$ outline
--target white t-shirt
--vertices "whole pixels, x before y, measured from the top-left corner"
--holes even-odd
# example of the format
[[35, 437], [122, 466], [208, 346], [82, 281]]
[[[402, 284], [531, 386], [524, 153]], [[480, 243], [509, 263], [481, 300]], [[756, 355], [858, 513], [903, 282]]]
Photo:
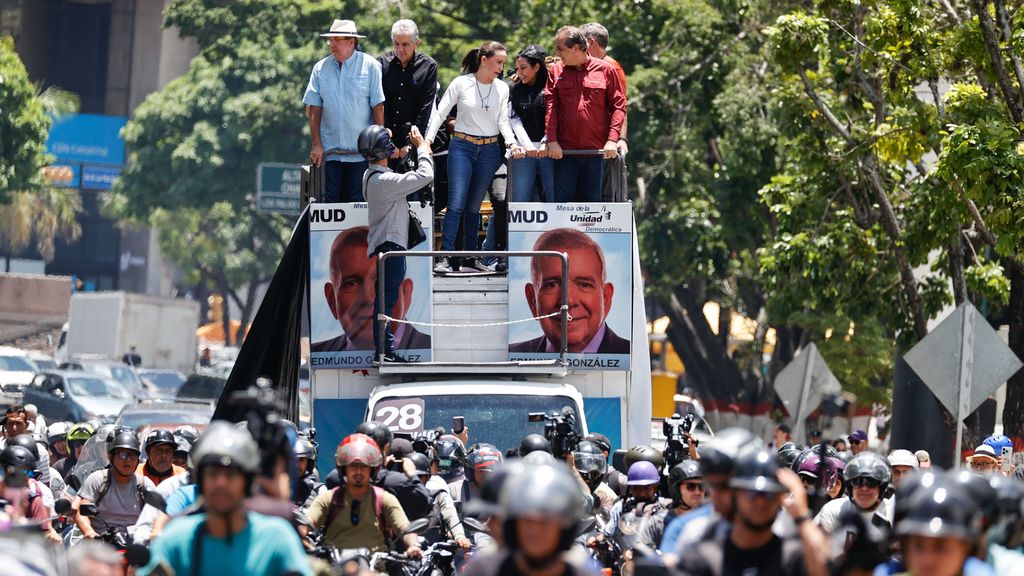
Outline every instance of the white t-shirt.
[[509, 120], [509, 86], [502, 80], [496, 79], [489, 84], [480, 84], [472, 73], [456, 77], [449, 86], [431, 117], [425, 139], [432, 141], [454, 106], [458, 104], [458, 114], [455, 125], [456, 131], [479, 137], [489, 137], [501, 134], [504, 138], [507, 146], [517, 142]]

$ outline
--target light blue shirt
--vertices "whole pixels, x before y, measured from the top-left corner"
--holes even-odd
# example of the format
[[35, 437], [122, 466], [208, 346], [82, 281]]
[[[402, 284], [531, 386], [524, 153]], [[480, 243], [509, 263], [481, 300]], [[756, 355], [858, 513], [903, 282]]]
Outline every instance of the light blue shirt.
[[671, 520], [665, 527], [661, 544], [659, 549], [665, 552], [672, 552], [676, 550], [677, 543], [686, 525], [698, 518], [710, 516], [713, 510], [711, 503], [709, 502], [703, 504], [686, 514], [677, 517]]
[[[320, 131], [321, 142], [325, 152], [336, 149], [356, 151], [359, 132], [372, 123], [372, 108], [385, 101], [382, 84], [382, 71], [378, 61], [357, 50], [343, 64], [339, 64], [331, 54], [314, 64], [303, 99], [303, 104], [322, 107]], [[327, 161], [359, 162], [364, 160], [359, 154], [342, 155], [331, 154], [326, 156]]]
[[197, 484], [188, 484], [179, 488], [166, 499], [165, 512], [168, 516], [175, 517], [182, 514], [195, 503], [198, 497], [198, 488]]
[[150, 563], [141, 570], [141, 574], [149, 574], [160, 565], [171, 568], [175, 574], [186, 575], [194, 573], [204, 576], [223, 576], [231, 574], [282, 574], [289, 572], [312, 576], [312, 569], [295, 529], [283, 519], [250, 512], [247, 516], [247, 527], [233, 536], [229, 542], [226, 538], [217, 538], [206, 534], [203, 539], [198, 569], [193, 573], [192, 566], [193, 546], [199, 524], [205, 520], [206, 514], [180, 517], [171, 521], [161, 535], [153, 540]]

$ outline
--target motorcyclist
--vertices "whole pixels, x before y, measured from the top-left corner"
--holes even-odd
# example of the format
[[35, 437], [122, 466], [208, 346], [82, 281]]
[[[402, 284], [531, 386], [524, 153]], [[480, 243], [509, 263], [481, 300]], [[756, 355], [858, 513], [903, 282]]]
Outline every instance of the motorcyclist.
[[192, 449], [192, 443], [187, 438], [175, 435], [175, 446], [173, 460], [173, 464], [183, 469], [188, 468], [188, 456]]
[[[778, 468], [777, 454], [756, 450], [743, 455], [737, 460], [735, 472], [728, 485], [734, 492], [734, 521], [722, 532], [700, 542], [680, 558], [677, 569], [683, 576], [700, 576], [716, 574], [828, 574], [825, 564], [825, 536], [811, 521], [806, 494], [793, 471]], [[796, 524], [800, 538], [781, 537], [773, 533], [773, 527], [783, 507]]]
[[803, 484], [811, 501], [812, 512], [817, 514], [826, 503], [832, 500], [836, 485], [839, 481], [839, 473], [835, 459], [821, 456], [820, 452], [815, 452], [812, 448], [803, 452], [792, 465], [792, 469], [796, 472]]
[[585, 440], [580, 442], [573, 454], [573, 464], [585, 483], [597, 506], [599, 511], [606, 515], [609, 514], [619, 496], [609, 487], [605, 481], [608, 465], [604, 452], [598, 444]]
[[549, 441], [542, 435], [533, 433], [525, 436], [521, 442], [519, 450], [519, 456], [524, 457], [530, 453], [536, 451], [541, 451], [549, 453], [552, 453], [552, 449]]
[[8, 502], [7, 510], [14, 520], [23, 519], [38, 523], [40, 529], [47, 538], [54, 542], [60, 542], [61, 538], [52, 528], [50, 520], [52, 509], [52, 501], [48, 510], [42, 495], [42, 484], [30, 476], [37, 467], [36, 456], [26, 447], [13, 442], [8, 442], [8, 446], [0, 452], [0, 465], [3, 473], [4, 497]]
[[213, 421], [197, 441], [192, 455], [205, 512], [182, 517], [169, 524], [164, 532], [152, 542], [150, 563], [142, 570], [143, 574], [189, 574], [215, 576], [244, 572], [251, 574], [296, 574], [311, 576], [312, 570], [295, 531], [288, 522], [279, 518], [246, 511], [244, 504], [246, 497], [252, 493], [254, 481], [260, 470], [260, 454], [256, 443], [248, 432], [223, 421]]
[[[324, 531], [325, 539], [339, 549], [356, 548], [367, 548], [374, 552], [386, 550], [393, 536], [402, 534], [409, 522], [400, 504], [394, 495], [370, 482], [384, 462], [381, 452], [374, 440], [365, 434], [355, 433], [345, 438], [339, 445], [336, 452], [336, 464], [340, 476], [345, 479], [344, 485], [325, 492], [316, 498], [308, 510], [307, 517], [313, 527]], [[415, 534], [401, 536], [407, 546], [406, 554], [411, 557], [419, 557], [422, 553]]]
[[943, 480], [928, 486], [921, 486], [913, 495], [907, 516], [900, 521], [896, 528], [896, 534], [900, 540], [903, 556], [909, 576], [954, 576], [968, 573], [965, 569], [965, 563], [970, 556], [977, 535], [976, 509], [972, 500], [963, 488], [951, 482]]
[[465, 474], [466, 454], [462, 441], [453, 435], [442, 435], [435, 443], [432, 464], [435, 473], [445, 480], [448, 486], [448, 490], [454, 501], [460, 517], [463, 517], [463, 505], [471, 499], [471, 490]]
[[417, 452], [413, 452], [405, 456], [411, 463], [417, 476], [427, 489], [430, 494], [432, 502], [431, 525], [423, 537], [429, 542], [437, 542], [451, 537], [461, 548], [470, 549], [471, 543], [466, 536], [465, 530], [451, 495], [448, 491], [447, 483], [441, 478], [432, 474], [430, 459], [424, 454]]
[[672, 506], [657, 512], [647, 518], [642, 524], [639, 535], [638, 542], [653, 550], [659, 548], [664, 534], [665, 525], [677, 517], [684, 515], [698, 507], [703, 503], [705, 495], [705, 487], [701, 470], [698, 462], [693, 460], [684, 460], [670, 469], [668, 481]]
[[174, 465], [174, 453], [177, 443], [172, 433], [167, 430], [157, 429], [152, 431], [147, 435], [144, 446], [147, 460], [139, 465], [137, 473], [149, 479], [154, 485], [158, 485], [168, 478], [185, 472], [184, 468]]
[[626, 473], [621, 475], [616, 479], [609, 477], [609, 486], [618, 493], [620, 498], [625, 498], [629, 493], [628, 486], [626, 482], [629, 468], [635, 463], [639, 461], [645, 461], [649, 462], [659, 471], [664, 469], [664, 458], [662, 452], [650, 446], [644, 445], [635, 445], [628, 450], [624, 456], [622, 464]]
[[[137, 437], [130, 429], [117, 432], [109, 444], [108, 453], [111, 464], [108, 468], [95, 471], [88, 476], [73, 501], [73, 508], [77, 513], [83, 504], [95, 504], [98, 510], [96, 518], [100, 520], [103, 528], [126, 528], [136, 523], [144, 505], [143, 492], [147, 490], [155, 490], [155, 485], [148, 479], [137, 473], [138, 464], [141, 448]], [[93, 527], [94, 519], [78, 513], [75, 520], [85, 538], [95, 538], [100, 535]]]
[[91, 438], [95, 431], [95, 427], [88, 423], [81, 423], [71, 426], [67, 433], [66, 438], [67, 454], [65, 457], [53, 464], [53, 466], [61, 475], [65, 480], [69, 479], [71, 470], [78, 462], [82, 449], [87, 441]]
[[893, 519], [892, 500], [886, 498], [892, 478], [891, 468], [887, 460], [874, 452], [862, 451], [846, 464], [844, 472], [847, 494], [847, 498], [838, 498], [827, 503], [817, 515], [815, 521], [826, 533], [830, 534], [835, 531], [843, 514], [851, 512], [860, 514], [866, 527], [886, 534], [891, 532]]
[[604, 536], [615, 540], [624, 551], [630, 549], [636, 541], [642, 522], [646, 519], [670, 507], [672, 503], [671, 499], [659, 498], [658, 493], [661, 480], [660, 472], [650, 462], [643, 460], [631, 465], [627, 473], [627, 485], [629, 489], [629, 497], [619, 501], [612, 507], [608, 522], [603, 529]]
[[46, 431], [46, 435], [50, 452], [51, 461], [55, 462], [68, 456], [67, 441], [67, 436], [70, 426], [67, 422], [57, 422], [50, 425]]
[[304, 513], [324, 488], [324, 484], [317, 480], [315, 472], [316, 468], [317, 452], [316, 448], [310, 440], [301, 436], [296, 439], [294, 448], [298, 470], [298, 479], [296, 492], [293, 498], [293, 503], [300, 511]]
[[[31, 454], [35, 467], [29, 473], [33, 480], [30, 489], [31, 494], [41, 496], [46, 510], [52, 515], [54, 507], [54, 493], [49, 486], [50, 478], [48, 460], [42, 461], [42, 455], [49, 456], [45, 449], [41, 450], [33, 433], [24, 433], [16, 436], [8, 440], [8, 446], [18, 445], [27, 449]], [[54, 474], [55, 479], [60, 474]]]
[[[508, 476], [501, 491], [501, 514], [502, 519], [501, 538], [503, 543], [499, 552], [480, 556], [469, 563], [463, 571], [464, 576], [495, 576], [509, 574], [518, 574], [531, 576], [552, 575], [570, 576], [590, 572], [568, 561], [566, 552], [573, 544], [577, 523], [584, 515], [585, 503], [577, 481], [569, 469], [562, 462], [549, 465], [526, 467], [519, 473]], [[496, 480], [503, 480], [502, 476], [495, 475]]]
[[[373, 439], [383, 454], [387, 454], [388, 458], [375, 472], [372, 483], [377, 486], [383, 488], [394, 495], [398, 500], [408, 518], [415, 519], [427, 516], [431, 509], [429, 493], [416, 476], [408, 471], [398, 471], [387, 469], [391, 462], [390, 447], [394, 436], [388, 427], [376, 422], [363, 422], [356, 429], [355, 433], [364, 434]], [[345, 478], [334, 469], [324, 481], [325, 485], [329, 488], [337, 487]]]
[[778, 448], [777, 457], [780, 467], [792, 469], [793, 465], [799, 457], [804, 452], [804, 448], [798, 443], [794, 441], [787, 441]]

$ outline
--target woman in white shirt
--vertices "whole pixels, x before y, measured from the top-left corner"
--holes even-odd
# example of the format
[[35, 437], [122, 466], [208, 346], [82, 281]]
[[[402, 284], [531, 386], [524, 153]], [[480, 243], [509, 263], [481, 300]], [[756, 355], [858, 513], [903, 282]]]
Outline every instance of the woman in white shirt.
[[[458, 114], [448, 152], [448, 203], [442, 229], [442, 251], [454, 250], [459, 224], [463, 222], [464, 244], [465, 250], [477, 250], [481, 202], [504, 156], [500, 143], [501, 137], [514, 154], [521, 152], [509, 121], [509, 86], [500, 80], [507, 57], [506, 49], [500, 43], [489, 41], [468, 53], [462, 62], [465, 74], [456, 78], [448, 88], [431, 118], [426, 137], [431, 142], [453, 107], [458, 104]], [[452, 271], [448, 257], [441, 257], [435, 265], [435, 271], [443, 273]], [[490, 269], [475, 259], [463, 261], [463, 268], [485, 271]]]

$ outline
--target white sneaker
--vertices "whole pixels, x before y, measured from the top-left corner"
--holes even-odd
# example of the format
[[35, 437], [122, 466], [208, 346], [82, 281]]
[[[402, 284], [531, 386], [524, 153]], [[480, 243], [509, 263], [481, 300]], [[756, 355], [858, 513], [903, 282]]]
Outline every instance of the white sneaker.
[[453, 270], [450, 264], [448, 257], [441, 257], [437, 259], [434, 268], [434, 273], [445, 274], [453, 272]]
[[494, 272], [494, 267], [485, 263], [481, 260], [477, 258], [469, 258], [464, 260], [460, 269], [464, 271], [479, 272]]

